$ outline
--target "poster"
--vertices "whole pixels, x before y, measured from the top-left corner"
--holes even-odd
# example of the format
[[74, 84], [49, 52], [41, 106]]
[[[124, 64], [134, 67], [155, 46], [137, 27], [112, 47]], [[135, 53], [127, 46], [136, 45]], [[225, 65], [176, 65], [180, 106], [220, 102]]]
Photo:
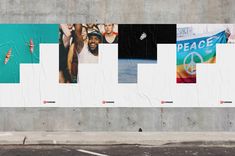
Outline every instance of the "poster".
[[235, 72], [233, 68], [235, 64], [233, 60], [235, 56], [234, 50], [235, 24], [129, 24], [97, 23], [91, 24], [79, 23], [73, 24], [0, 24], [1, 35], [0, 40], [0, 107], [234, 107]]
[[193, 38], [189, 38], [181, 40], [177, 40], [177, 83], [196, 83], [196, 64], [199, 63], [215, 63], [216, 61], [216, 45], [219, 44], [226, 43], [226, 35], [225, 31], [221, 31], [213, 34], [209, 34], [202, 36], [194, 36]]

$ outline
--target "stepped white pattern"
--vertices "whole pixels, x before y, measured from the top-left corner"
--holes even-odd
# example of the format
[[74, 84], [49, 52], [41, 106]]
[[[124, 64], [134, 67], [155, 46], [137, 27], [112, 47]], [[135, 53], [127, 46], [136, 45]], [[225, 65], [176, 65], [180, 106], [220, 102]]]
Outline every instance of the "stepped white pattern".
[[[80, 64], [79, 67], [80, 82], [77, 84], [59, 84], [58, 80], [59, 72], [59, 64], [58, 60], [59, 56], [59, 49], [58, 44], [40, 44], [40, 64], [20, 64], [20, 84], [0, 84], [0, 107], [234, 107], [235, 97], [235, 70], [232, 68], [235, 67], [235, 44], [225, 44], [217, 45], [217, 64], [197, 64], [197, 84], [176, 84], [176, 44], [158, 44], [158, 59], [157, 64], [138, 64], [138, 84], [118, 84], [118, 45], [114, 44], [99, 44], [99, 64]], [[115, 103], [103, 103], [103, 101], [111, 101]], [[162, 105], [161, 101], [168, 101]]]

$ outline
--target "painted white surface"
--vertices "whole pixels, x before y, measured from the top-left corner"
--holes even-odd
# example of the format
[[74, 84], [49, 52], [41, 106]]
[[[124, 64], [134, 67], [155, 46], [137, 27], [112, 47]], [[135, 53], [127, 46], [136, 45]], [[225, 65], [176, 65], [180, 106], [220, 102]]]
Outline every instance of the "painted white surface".
[[[79, 84], [59, 84], [58, 80], [59, 70], [58, 62], [59, 54], [59, 49], [58, 44], [40, 44], [40, 64], [20, 64], [20, 84], [0, 84], [0, 107], [233, 107], [233, 104], [228, 103], [220, 104], [221, 100], [234, 102], [235, 95], [234, 91], [235, 87], [235, 70], [232, 69], [235, 67], [234, 54], [235, 45], [229, 44], [217, 45], [217, 64], [197, 64], [197, 84], [176, 84], [176, 44], [158, 44], [158, 64], [138, 64], [138, 84], [118, 84], [118, 47], [114, 44], [101, 44], [99, 50], [99, 64], [83, 64], [79, 66], [80, 80]], [[115, 102], [103, 104], [102, 100], [111, 101]], [[50, 103], [44, 104], [45, 99], [47, 101], [55, 101], [55, 103]], [[170, 103], [161, 104], [161, 101], [174, 101]]]

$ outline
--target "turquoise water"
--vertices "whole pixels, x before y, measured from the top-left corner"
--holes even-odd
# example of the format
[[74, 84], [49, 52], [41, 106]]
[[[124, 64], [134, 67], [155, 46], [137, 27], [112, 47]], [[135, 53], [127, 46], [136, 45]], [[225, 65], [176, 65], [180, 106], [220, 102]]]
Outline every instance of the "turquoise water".
[[[40, 63], [39, 54], [39, 43], [58, 43], [58, 24], [0, 24], [0, 83], [20, 83], [20, 63]], [[5, 57], [7, 53], [10, 48], [12, 48], [11, 56], [7, 64], [4, 64]], [[29, 42], [31, 38], [35, 45], [33, 53], [31, 53], [29, 47]], [[53, 59], [59, 59], [57, 58], [50, 58]]]

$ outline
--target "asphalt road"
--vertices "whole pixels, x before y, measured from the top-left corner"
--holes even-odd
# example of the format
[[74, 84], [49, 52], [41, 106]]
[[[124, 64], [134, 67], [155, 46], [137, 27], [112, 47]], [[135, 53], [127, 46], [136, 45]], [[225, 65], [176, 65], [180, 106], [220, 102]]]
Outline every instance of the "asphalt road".
[[3, 145], [5, 146], [0, 146], [0, 156], [235, 156], [235, 147], [226, 146], [222, 147], [214, 147], [216, 146], [210, 147], [191, 146], [175, 147], [171, 146], [161, 147], [148, 146], [134, 145], [113, 145], [107, 146], [108, 145], [100, 146], [102, 145], [95, 146], [97, 145], [89, 146], [72, 146], [74, 145], [58, 146], [46, 145], [40, 146], [36, 145], [32, 146], [27, 145], [23, 146], [7, 146]]

